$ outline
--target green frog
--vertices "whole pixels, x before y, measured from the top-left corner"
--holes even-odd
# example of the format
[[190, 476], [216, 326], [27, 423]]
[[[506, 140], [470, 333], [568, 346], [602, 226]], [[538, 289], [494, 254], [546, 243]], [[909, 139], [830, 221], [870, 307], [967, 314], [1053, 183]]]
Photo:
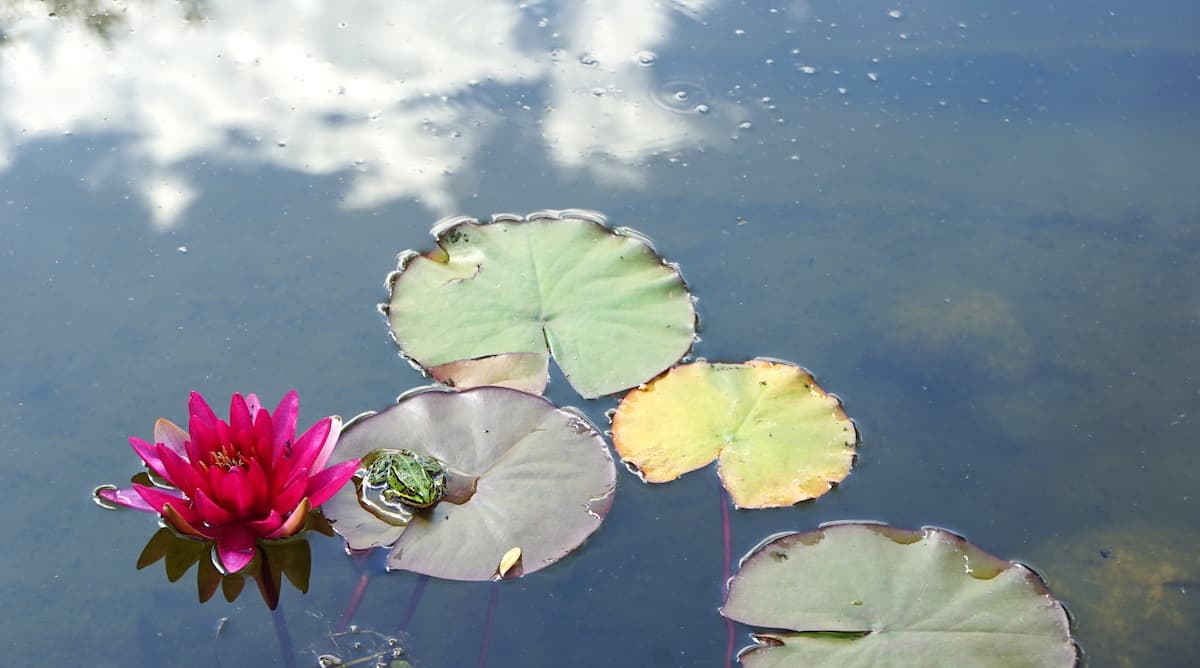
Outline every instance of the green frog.
[[447, 484], [444, 467], [441, 462], [432, 457], [408, 450], [379, 449], [370, 456], [362, 479], [365, 486], [373, 491], [378, 490], [379, 498], [388, 505], [404, 504], [415, 509], [428, 508], [442, 499], [446, 492]]

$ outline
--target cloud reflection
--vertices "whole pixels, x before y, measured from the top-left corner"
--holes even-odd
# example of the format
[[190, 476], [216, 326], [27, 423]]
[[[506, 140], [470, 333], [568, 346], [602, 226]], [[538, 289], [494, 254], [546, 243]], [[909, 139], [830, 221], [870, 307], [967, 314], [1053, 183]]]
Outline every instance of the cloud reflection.
[[[698, 120], [681, 119], [679, 113], [698, 107], [695, 103], [678, 109], [653, 103], [658, 92], [650, 66], [658, 58], [654, 50], [668, 41], [673, 16], [659, 4], [632, 0], [613, 0], [603, 3], [580, 3], [571, 17], [566, 35], [567, 52], [579, 55], [574, 59], [561, 59], [549, 74], [554, 112], [545, 119], [546, 137], [552, 156], [561, 165], [588, 168], [611, 181], [634, 183], [639, 175], [631, 167], [656, 152], [699, 141], [702, 131]], [[703, 0], [678, 1], [692, 16], [701, 12], [706, 4]]]
[[[654, 104], [655, 73], [646, 56], [667, 43], [675, 22], [704, 12], [708, 0], [675, 0], [674, 7], [633, 0], [571, 4], [558, 13], [550, 3], [519, 4], [484, 0], [460, 0], [454, 3], [296, 3], [279, 0], [249, 4], [215, 0], [207, 3], [122, 2], [120, 21], [106, 21], [101, 32], [91, 19], [76, 22], [46, 15], [44, 2], [9, 3], [0, 20], [0, 169], [10, 166], [21, 143], [68, 133], [100, 133], [127, 138], [120, 155], [104, 166], [130, 178], [157, 227], [175, 226], [200, 194], [188, 179], [185, 161], [201, 159], [238, 161], [316, 174], [347, 173], [344, 207], [365, 209], [396, 198], [414, 197], [438, 214], [456, 213], [455, 173], [466, 169], [496, 129], [531, 118], [539, 125], [549, 156], [560, 165], [588, 170], [605, 180], [634, 184], [648, 155], [698, 142], [704, 133], [703, 119]], [[519, 105], [486, 103], [479, 89], [525, 91], [546, 101], [521, 114]], [[591, 65], [579, 61], [585, 53], [595, 60]]]

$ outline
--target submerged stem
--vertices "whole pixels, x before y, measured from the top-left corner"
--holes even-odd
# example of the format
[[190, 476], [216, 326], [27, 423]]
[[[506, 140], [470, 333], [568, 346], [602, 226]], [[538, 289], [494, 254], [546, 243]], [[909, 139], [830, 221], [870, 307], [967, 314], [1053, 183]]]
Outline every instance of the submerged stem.
[[[728, 584], [732, 575], [731, 570], [731, 521], [729, 508], [730, 502], [727, 492], [723, 486], [719, 485], [719, 496], [722, 520], [723, 564], [722, 597], [728, 593]], [[725, 668], [731, 668], [735, 637], [733, 622], [729, 617], [724, 618], [727, 629], [727, 646], [725, 654]]]
[[477, 666], [479, 668], [486, 668], [496, 606], [497, 606], [499, 587], [499, 580], [493, 580], [490, 585], [489, 595], [483, 636]]
[[411, 594], [403, 615], [398, 626], [398, 631], [406, 631], [414, 616], [417, 606], [423, 594], [423, 592], [429, 580], [430, 576], [426, 574], [420, 574]]

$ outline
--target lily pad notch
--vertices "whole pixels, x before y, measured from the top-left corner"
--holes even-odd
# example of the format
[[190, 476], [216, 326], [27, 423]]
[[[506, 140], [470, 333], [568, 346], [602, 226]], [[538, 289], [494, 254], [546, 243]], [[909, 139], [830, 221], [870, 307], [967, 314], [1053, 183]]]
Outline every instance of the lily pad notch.
[[867, 522], [839, 522], [824, 525], [812, 532], [780, 534], [767, 538], [742, 559], [738, 573], [731, 579], [722, 615], [745, 624], [774, 630], [751, 634], [755, 644], [738, 652], [739, 663], [750, 668], [827, 665], [1050, 667], [1075, 667], [1081, 652], [1071, 636], [1071, 621], [1065, 606], [1053, 597], [1043, 579], [1029, 567], [990, 555], [952, 532], [930, 526], [916, 531]]
[[661, 259], [647, 237], [627, 228], [610, 228], [602, 214], [582, 210], [536, 211], [526, 216], [496, 213], [488, 224], [469, 217], [448, 218], [432, 228], [438, 248], [423, 254], [409, 250], [399, 255], [397, 269], [387, 276], [388, 302], [380, 306], [402, 355], [424, 372], [459, 387], [481, 384], [503, 385], [541, 393], [552, 356], [574, 389], [585, 399], [609, 395], [644, 383], [679, 361], [695, 343], [697, 320], [694, 301], [677, 267]]

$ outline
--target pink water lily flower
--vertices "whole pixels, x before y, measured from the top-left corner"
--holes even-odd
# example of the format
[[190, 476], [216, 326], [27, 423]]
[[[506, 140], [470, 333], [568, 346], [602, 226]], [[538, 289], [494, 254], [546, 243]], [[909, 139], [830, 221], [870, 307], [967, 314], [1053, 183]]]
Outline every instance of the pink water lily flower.
[[352, 460], [324, 468], [338, 440], [342, 425], [340, 417], [326, 417], [295, 438], [299, 401], [295, 390], [285, 395], [273, 413], [262, 408], [256, 395], [232, 395], [229, 423], [219, 419], [200, 394], [192, 392], [189, 402], [189, 420], [187, 432], [163, 418], [155, 422], [154, 445], [137, 438], [129, 438], [133, 448], [153, 473], [176, 489], [170, 489], [134, 484], [132, 488], [101, 490], [100, 495], [111, 503], [158, 514], [179, 533], [215, 541], [220, 562], [229, 573], [240, 571], [254, 558], [257, 539], [280, 539], [294, 534], [303, 529], [308, 512], [324, 503], [352, 478], [360, 462]]

